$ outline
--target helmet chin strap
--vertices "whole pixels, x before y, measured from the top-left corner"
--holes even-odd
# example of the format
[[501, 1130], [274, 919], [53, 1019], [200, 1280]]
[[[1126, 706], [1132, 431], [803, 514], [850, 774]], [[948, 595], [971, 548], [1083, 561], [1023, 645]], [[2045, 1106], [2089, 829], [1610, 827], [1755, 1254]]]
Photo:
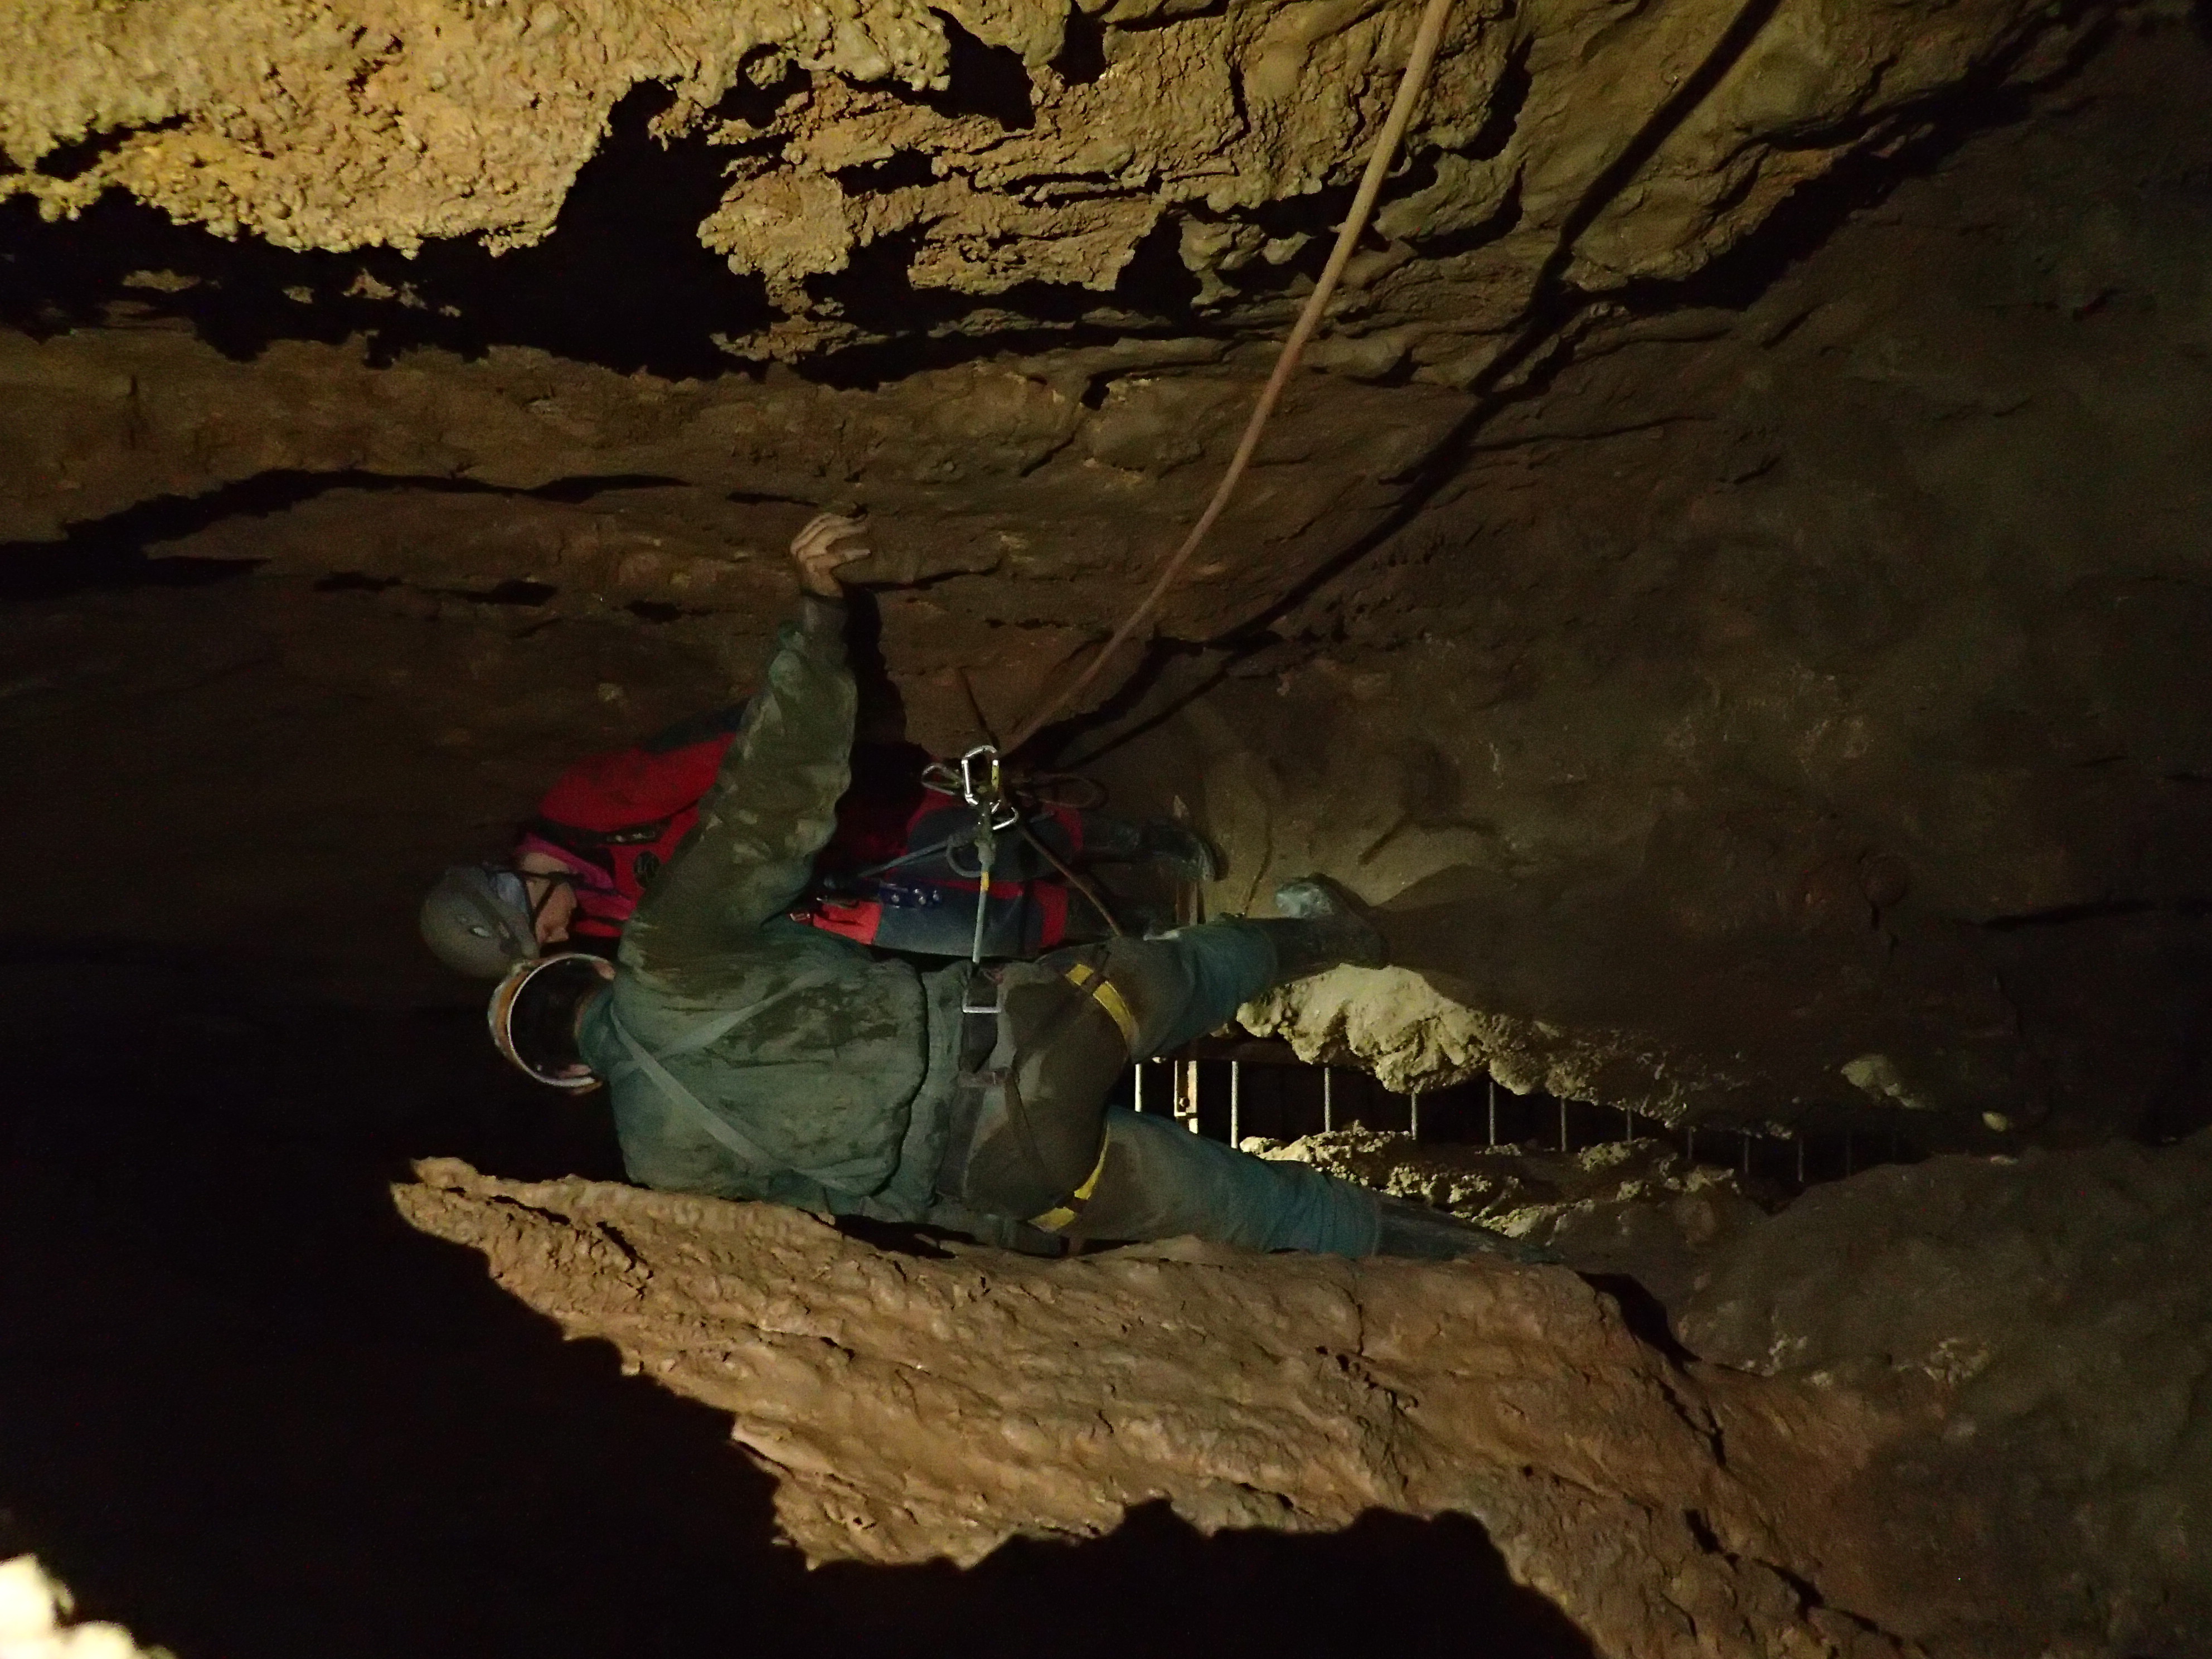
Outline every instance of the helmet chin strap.
[[532, 883], [543, 884], [543, 890], [529, 906], [529, 918], [533, 936], [538, 937], [541, 945], [544, 942], [540, 932], [543, 916], [558, 889], [565, 887], [574, 891], [574, 878], [566, 872], [537, 872], [519, 868], [514, 872], [523, 879], [526, 898]]

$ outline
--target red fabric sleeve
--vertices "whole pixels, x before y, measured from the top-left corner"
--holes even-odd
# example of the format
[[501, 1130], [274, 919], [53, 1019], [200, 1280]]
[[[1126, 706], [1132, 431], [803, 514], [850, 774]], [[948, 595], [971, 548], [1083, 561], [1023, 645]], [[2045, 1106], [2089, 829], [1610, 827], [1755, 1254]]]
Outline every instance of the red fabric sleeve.
[[636, 747], [586, 758], [559, 777], [538, 805], [539, 817], [584, 830], [604, 832], [650, 823], [695, 805], [713, 782], [733, 736], [726, 734], [658, 754]]

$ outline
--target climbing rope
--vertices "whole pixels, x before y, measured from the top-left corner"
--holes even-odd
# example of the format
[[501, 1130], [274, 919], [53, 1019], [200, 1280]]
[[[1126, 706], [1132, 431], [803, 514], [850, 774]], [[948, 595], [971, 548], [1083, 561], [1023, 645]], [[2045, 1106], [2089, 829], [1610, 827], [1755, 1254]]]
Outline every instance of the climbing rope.
[[1304, 306], [1251, 415], [1228, 469], [1206, 508], [1140, 604], [1076, 677], [1040, 705], [1004, 747], [1005, 753], [1014, 754], [1097, 677], [1108, 662], [1152, 614], [1220, 516], [1244, 473], [1306, 345], [1316, 329], [1367, 223], [1433, 64], [1449, 17], [1453, 0], [1428, 0], [1401, 82], [1352, 205], [1322, 274]]
[[973, 824], [938, 842], [860, 872], [863, 878], [880, 875], [908, 864], [941, 855], [955, 874], [967, 876], [955, 855], [961, 846], [973, 846], [976, 849], [978, 893], [971, 951], [971, 968], [980, 968], [999, 834], [1010, 829], [1021, 836], [1100, 915], [1115, 938], [1125, 936], [1118, 918], [1096, 889], [1063, 860], [1030, 828], [1030, 815], [1041, 808], [1060, 805], [1081, 811], [1103, 805], [1104, 793], [1091, 781], [1069, 774], [1042, 773], [1018, 777], [1003, 764], [998, 750], [988, 742], [970, 749], [955, 761], [933, 761], [922, 769], [924, 787], [962, 801], [974, 813]]
[[[1364, 230], [1434, 63], [1453, 0], [1427, 0], [1405, 70], [1352, 204], [1322, 273], [1295, 324], [1242, 434], [1229, 466], [1208, 504], [1139, 605], [1078, 675], [1041, 704], [1006, 744], [988, 740], [963, 754], [956, 763], [935, 763], [923, 775], [927, 787], [963, 800], [975, 814], [972, 830], [940, 845], [949, 855], [954, 840], [967, 840], [976, 850], [978, 890], [971, 948], [972, 984], [963, 1011], [979, 1014], [995, 1011], [995, 987], [986, 990], [981, 977], [983, 943], [999, 834], [1017, 828], [1072, 882], [1075, 875], [1027, 830], [1023, 809], [1012, 797], [1001, 756], [1016, 752], [1099, 675], [1105, 665], [1153, 613], [1221, 515], [1256, 452], [1258, 443], [1333, 295]], [[1118, 937], [1121, 928], [1086, 886], [1083, 890]], [[969, 686], [971, 708], [988, 739], [991, 730]], [[904, 859], [878, 867], [887, 871]]]

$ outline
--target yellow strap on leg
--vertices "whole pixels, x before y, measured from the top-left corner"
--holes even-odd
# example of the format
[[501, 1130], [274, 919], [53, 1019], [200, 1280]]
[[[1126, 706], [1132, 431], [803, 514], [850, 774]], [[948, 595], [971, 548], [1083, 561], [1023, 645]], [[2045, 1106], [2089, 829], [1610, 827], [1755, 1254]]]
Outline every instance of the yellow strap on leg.
[[[1063, 977], [1078, 990], [1087, 990], [1092, 1000], [1109, 1016], [1121, 1034], [1125, 1046], [1133, 1054], [1137, 1036], [1137, 1021], [1125, 1000], [1109, 981], [1088, 964], [1079, 963], [1066, 970]], [[1030, 1224], [1046, 1231], [1058, 1231], [1074, 1221], [1099, 1184], [1106, 1164], [1107, 1152], [1103, 1143], [1099, 1157], [1090, 1174], [1066, 1203], [1030, 1219]]]
[[1137, 1023], [1131, 1010], [1116, 988], [1088, 964], [1079, 963], [1065, 971], [1064, 977], [1079, 990], [1090, 988], [1090, 995], [1112, 1019], [1122, 1035], [1125, 1045], [1133, 1053], [1137, 1037]]
[[1058, 1231], [1076, 1219], [1083, 1205], [1093, 1195], [1103, 1175], [1108, 1153], [1103, 1144], [1100, 1156], [1091, 1172], [1073, 1194], [1068, 1204], [1054, 1208], [1032, 1218], [1029, 1224], [1045, 1231]]

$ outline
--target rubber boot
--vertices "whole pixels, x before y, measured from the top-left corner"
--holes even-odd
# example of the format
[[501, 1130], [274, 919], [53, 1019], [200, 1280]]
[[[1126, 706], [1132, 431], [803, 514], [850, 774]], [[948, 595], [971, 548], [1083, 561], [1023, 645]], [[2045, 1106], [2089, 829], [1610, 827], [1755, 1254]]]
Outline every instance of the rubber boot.
[[[1171, 907], [1115, 893], [1110, 900], [1114, 921], [1119, 924], [1121, 937], [1153, 939], [1174, 929], [1177, 924]], [[1070, 945], [1102, 943], [1117, 936], [1115, 927], [1086, 896], [1079, 892], [1071, 894], [1066, 929], [1061, 943]]]
[[1140, 827], [1144, 858], [1162, 865], [1180, 883], [1210, 883], [1220, 880], [1226, 872], [1225, 861], [1209, 841], [1185, 825], [1165, 820], [1150, 820]]
[[1278, 952], [1278, 983], [1311, 975], [1339, 965], [1376, 967], [1388, 965], [1389, 951], [1385, 939], [1369, 917], [1366, 907], [1341, 884], [1327, 877], [1314, 875], [1287, 881], [1277, 888], [1274, 900], [1285, 920], [1261, 920], [1254, 924], [1267, 930]]
[[1211, 882], [1219, 880], [1225, 872], [1225, 861], [1208, 841], [1185, 825], [1161, 818], [1136, 822], [1092, 813], [1085, 817], [1084, 853], [1086, 859], [1097, 862], [1158, 862], [1176, 882]]
[[1443, 1211], [1404, 1200], [1385, 1196], [1379, 1200], [1380, 1224], [1375, 1253], [1378, 1255], [1435, 1261], [1455, 1260], [1486, 1254], [1523, 1265], [1556, 1264], [1560, 1259], [1555, 1252], [1460, 1219]]

